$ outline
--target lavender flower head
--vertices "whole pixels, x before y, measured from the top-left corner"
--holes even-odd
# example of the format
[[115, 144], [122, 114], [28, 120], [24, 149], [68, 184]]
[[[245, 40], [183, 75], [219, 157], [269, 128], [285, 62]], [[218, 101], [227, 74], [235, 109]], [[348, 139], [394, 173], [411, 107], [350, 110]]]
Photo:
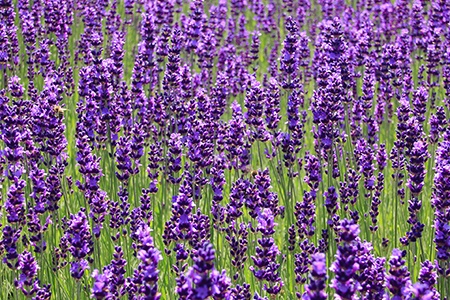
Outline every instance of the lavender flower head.
[[305, 286], [305, 291], [301, 298], [304, 300], [327, 300], [327, 295], [325, 291], [326, 285], [327, 273], [327, 269], [325, 259], [325, 255], [322, 253], [317, 253], [312, 256], [312, 261], [311, 265], [312, 267], [310, 275], [310, 279], [309, 284]]
[[187, 299], [199, 300], [208, 299], [209, 297], [213, 297], [213, 299], [229, 299], [230, 292], [229, 288], [231, 284], [230, 280], [226, 275], [225, 271], [219, 272], [214, 268], [215, 251], [212, 245], [206, 240], [201, 247], [196, 252], [194, 259], [194, 263], [193, 267], [189, 269], [186, 276], [187, 280], [186, 284], [189, 291], [189, 295]]
[[355, 275], [359, 268], [356, 243], [358, 244], [359, 226], [352, 221], [345, 219], [340, 222], [338, 229], [338, 233], [339, 237], [342, 242], [342, 245], [338, 246], [335, 262], [331, 266], [330, 270], [335, 273], [335, 278], [332, 280], [331, 287], [335, 289], [335, 299], [357, 299], [357, 292], [360, 288], [359, 283], [354, 279]]
[[69, 249], [74, 259], [71, 263], [70, 272], [73, 277], [78, 281], [84, 275], [84, 271], [89, 268], [87, 259], [90, 257], [88, 257], [93, 251], [93, 242], [87, 217], [83, 209], [74, 215], [71, 215], [68, 228], [63, 238], [67, 240], [70, 244]]

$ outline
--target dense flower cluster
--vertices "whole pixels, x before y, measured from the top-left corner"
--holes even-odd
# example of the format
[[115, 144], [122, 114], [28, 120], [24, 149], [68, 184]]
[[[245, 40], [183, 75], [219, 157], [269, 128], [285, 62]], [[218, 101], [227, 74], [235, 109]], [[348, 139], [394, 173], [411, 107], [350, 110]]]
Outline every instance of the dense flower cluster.
[[0, 286], [0, 299], [200, 299], [248, 300], [253, 299], [445, 299], [450, 291], [450, 8], [449, 0], [413, 1], [273, 0], [82, 0], [0, 0]]

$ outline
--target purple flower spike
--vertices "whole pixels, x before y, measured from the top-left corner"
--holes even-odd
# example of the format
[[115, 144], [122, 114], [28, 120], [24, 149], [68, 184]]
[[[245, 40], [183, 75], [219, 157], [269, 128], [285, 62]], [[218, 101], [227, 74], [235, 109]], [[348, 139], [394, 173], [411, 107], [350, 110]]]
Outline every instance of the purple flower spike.
[[[159, 275], [158, 264], [162, 259], [160, 251], [154, 247], [153, 240], [150, 234], [151, 230], [148, 226], [144, 224], [137, 230], [135, 234], [137, 237], [139, 243], [137, 257], [141, 261], [133, 276], [129, 284], [135, 288], [137, 293], [142, 296], [138, 299], [149, 300], [156, 300], [160, 299], [161, 295], [158, 291], [158, 283]], [[129, 289], [130, 296], [134, 296], [133, 295]]]
[[94, 281], [91, 291], [92, 292], [91, 297], [95, 299], [105, 299], [109, 294], [109, 280], [111, 276], [111, 274], [109, 270], [105, 270], [105, 274], [100, 274], [98, 270], [96, 269], [95, 269], [92, 274]]
[[312, 267], [310, 275], [309, 284], [305, 286], [305, 291], [301, 298], [304, 300], [327, 300], [327, 295], [325, 291], [326, 285], [327, 273], [327, 269], [325, 261], [325, 255], [322, 253], [317, 253], [312, 256], [312, 261], [311, 265]]
[[283, 286], [283, 282], [281, 278], [278, 270], [280, 266], [277, 262], [277, 258], [280, 252], [271, 234], [275, 233], [274, 227], [277, 225], [274, 221], [274, 217], [272, 212], [269, 208], [265, 208], [258, 212], [258, 225], [257, 230], [262, 233], [263, 237], [258, 240], [258, 246], [256, 248], [256, 255], [252, 256], [251, 257], [255, 266], [251, 266], [250, 269], [258, 280], [268, 282], [264, 286], [264, 290], [273, 295], [276, 295], [280, 293]]
[[200, 300], [208, 299], [210, 296], [214, 299], [229, 299], [230, 290], [229, 289], [231, 284], [230, 280], [226, 275], [225, 271], [220, 272], [214, 269], [215, 250], [214, 250], [212, 245], [206, 240], [201, 247], [196, 252], [194, 258], [194, 263], [193, 267], [189, 269], [186, 276], [187, 278], [187, 284], [189, 291], [187, 299]]
[[76, 214], [71, 216], [69, 221], [69, 225], [64, 237], [70, 244], [69, 250], [72, 255], [74, 260], [71, 262], [70, 273], [76, 280], [80, 280], [83, 275], [85, 270], [89, 268], [87, 259], [90, 260], [89, 256], [93, 251], [93, 242], [87, 217], [83, 208]]
[[447, 138], [445, 141], [441, 143], [437, 150], [436, 167], [436, 171], [434, 179], [434, 188], [432, 200], [432, 204], [435, 209], [435, 218], [434, 223], [435, 235], [434, 240], [437, 252], [437, 258], [439, 265], [439, 271], [441, 274], [445, 274], [448, 268], [445, 267], [450, 256], [450, 225], [449, 227], [450, 217], [448, 210], [450, 205], [448, 192], [450, 188], [450, 143]]
[[433, 293], [428, 285], [420, 283], [416, 283], [410, 288], [411, 296], [407, 299], [414, 300], [432, 300], [434, 296]]
[[39, 287], [39, 281], [37, 278], [37, 273], [40, 268], [37, 263], [36, 260], [30, 252], [26, 251], [19, 255], [18, 260], [18, 265], [17, 269], [20, 273], [19, 278], [14, 281], [15, 286], [23, 292], [24, 296], [29, 297], [33, 295], [38, 291]]
[[389, 261], [390, 268], [389, 269], [389, 274], [387, 277], [387, 287], [391, 293], [393, 297], [392, 299], [399, 299], [397, 300], [405, 299], [409, 299], [411, 293], [410, 290], [411, 287], [410, 274], [407, 267], [405, 265], [405, 261], [403, 258], [405, 253], [397, 249], [393, 249], [391, 257]]
[[330, 270], [335, 273], [335, 277], [332, 281], [331, 286], [335, 291], [335, 295], [336, 299], [342, 300], [346, 299], [350, 300], [357, 299], [357, 292], [360, 288], [359, 284], [355, 279], [355, 275], [359, 268], [357, 253], [358, 236], [359, 232], [359, 226], [352, 221], [345, 219], [340, 222], [338, 229], [338, 234], [340, 239], [343, 243], [338, 248], [335, 261], [331, 266]]

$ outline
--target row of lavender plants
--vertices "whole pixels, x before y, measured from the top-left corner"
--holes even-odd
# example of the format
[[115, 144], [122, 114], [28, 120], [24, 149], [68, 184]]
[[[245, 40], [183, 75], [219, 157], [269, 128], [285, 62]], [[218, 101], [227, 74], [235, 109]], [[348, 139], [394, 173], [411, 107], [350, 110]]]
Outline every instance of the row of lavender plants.
[[243, 299], [397, 299], [445, 299], [450, 293], [450, 126], [450, 0], [358, 0], [74, 0], [0, 0], [0, 299]]

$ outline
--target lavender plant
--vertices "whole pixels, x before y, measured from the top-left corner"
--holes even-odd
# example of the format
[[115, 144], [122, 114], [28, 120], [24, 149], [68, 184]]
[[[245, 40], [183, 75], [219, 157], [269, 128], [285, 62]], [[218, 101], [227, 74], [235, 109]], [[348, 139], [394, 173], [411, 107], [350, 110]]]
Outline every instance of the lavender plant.
[[0, 299], [277, 299], [446, 299], [450, 294], [450, 114], [450, 4], [444, 0], [419, 1], [271, 0], [154, 0], [146, 1], [124, 0], [0, 0], [0, 286]]

